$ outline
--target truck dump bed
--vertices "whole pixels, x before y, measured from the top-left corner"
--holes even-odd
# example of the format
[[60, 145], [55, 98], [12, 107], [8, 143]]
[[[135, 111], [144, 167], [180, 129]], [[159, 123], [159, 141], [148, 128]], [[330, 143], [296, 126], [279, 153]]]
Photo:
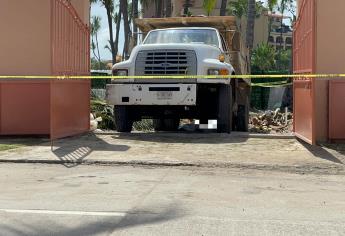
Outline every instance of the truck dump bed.
[[235, 69], [236, 74], [249, 74], [249, 51], [245, 46], [243, 38], [237, 28], [236, 18], [232, 16], [220, 16], [204, 17], [182, 17], [160, 18], [152, 18], [136, 19], [135, 22], [141, 31], [145, 34], [151, 30], [158, 29], [170, 28], [179, 27], [212, 27], [217, 29], [221, 33], [228, 45], [230, 52], [231, 59], [231, 63]]

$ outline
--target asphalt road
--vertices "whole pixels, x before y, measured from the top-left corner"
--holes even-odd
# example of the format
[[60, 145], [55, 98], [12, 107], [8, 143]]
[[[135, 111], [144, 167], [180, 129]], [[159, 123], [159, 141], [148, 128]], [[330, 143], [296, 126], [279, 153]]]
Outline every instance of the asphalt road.
[[60, 165], [22, 164], [0, 164], [0, 235], [177, 235], [345, 235], [345, 175], [300, 175], [282, 172], [235, 169], [203, 168], [162, 168], [111, 166], [80, 166], [69, 168]]

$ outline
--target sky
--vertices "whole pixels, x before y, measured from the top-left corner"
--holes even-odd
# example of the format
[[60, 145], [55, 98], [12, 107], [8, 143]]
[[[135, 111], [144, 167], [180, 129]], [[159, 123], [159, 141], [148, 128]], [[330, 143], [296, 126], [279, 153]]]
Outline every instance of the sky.
[[[99, 44], [101, 57], [102, 60], [111, 60], [112, 56], [109, 50], [104, 47], [108, 44], [109, 38], [108, 22], [105, 8], [99, 3], [97, 4], [92, 4], [91, 11], [91, 16], [97, 16], [101, 17], [101, 29], [98, 35]], [[120, 32], [122, 32], [120, 35], [119, 51], [121, 52], [123, 49], [124, 38], [123, 35], [123, 30], [121, 28]], [[93, 56], [92, 53], [91, 56]]]
[[[109, 37], [108, 24], [106, 12], [105, 8], [99, 3], [95, 4], [92, 4], [91, 11], [91, 15], [93, 16], [97, 16], [101, 17], [101, 29], [98, 35], [99, 43], [101, 58], [103, 60], [111, 60], [112, 57], [110, 52], [107, 48], [106, 50], [105, 47], [108, 43]], [[119, 52], [122, 52], [123, 48], [123, 43], [124, 39], [123, 34], [123, 27], [122, 27], [120, 35]], [[266, 4], [267, 0], [260, 0]], [[92, 53], [91, 56], [93, 56]]]

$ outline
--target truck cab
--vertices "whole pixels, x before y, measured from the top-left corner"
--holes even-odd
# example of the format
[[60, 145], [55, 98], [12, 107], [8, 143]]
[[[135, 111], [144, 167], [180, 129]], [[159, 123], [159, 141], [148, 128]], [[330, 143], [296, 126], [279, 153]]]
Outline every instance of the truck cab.
[[[134, 121], [149, 118], [154, 120], [155, 131], [173, 131], [177, 130], [181, 119], [198, 119], [203, 124], [207, 124], [209, 120], [217, 120], [217, 131], [227, 133], [237, 128], [245, 131], [247, 120], [246, 114], [248, 107], [244, 109], [242, 117], [242, 128], [240, 122], [234, 123], [235, 116], [238, 112], [238, 105], [236, 101], [236, 83], [230, 78], [225, 79], [216, 77], [222, 75], [236, 75], [235, 67], [231, 64], [231, 54], [226, 41], [218, 29], [213, 27], [170, 27], [159, 29], [155, 29], [148, 31], [142, 44], [135, 47], [132, 51], [129, 60], [113, 65], [113, 76], [128, 76], [128, 78], [113, 80], [111, 84], [107, 85], [107, 100], [109, 104], [114, 105], [115, 121], [117, 132], [130, 132]], [[211, 79], [204, 79], [202, 75], [209, 75], [216, 76]]]

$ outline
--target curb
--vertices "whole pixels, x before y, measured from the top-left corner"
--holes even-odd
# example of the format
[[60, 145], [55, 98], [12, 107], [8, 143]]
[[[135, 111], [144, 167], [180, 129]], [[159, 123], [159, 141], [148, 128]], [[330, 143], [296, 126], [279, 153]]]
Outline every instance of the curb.
[[81, 165], [90, 165], [111, 166], [156, 167], [168, 168], [171, 167], [185, 167], [208, 168], [235, 169], [245, 170], [262, 171], [272, 171], [289, 173], [298, 174], [311, 174], [334, 175], [345, 175], [345, 165], [298, 165], [290, 166], [278, 165], [256, 164], [227, 163], [219, 163], [207, 162], [199, 163], [177, 162], [161, 162], [139, 161], [121, 161], [91, 160], [78, 161], [58, 160], [38, 160], [22, 159], [10, 160], [0, 159], [0, 164], [4, 163], [21, 164], [46, 164], [51, 165], [55, 164], [60, 165], [64, 165], [67, 167], [75, 167]]

